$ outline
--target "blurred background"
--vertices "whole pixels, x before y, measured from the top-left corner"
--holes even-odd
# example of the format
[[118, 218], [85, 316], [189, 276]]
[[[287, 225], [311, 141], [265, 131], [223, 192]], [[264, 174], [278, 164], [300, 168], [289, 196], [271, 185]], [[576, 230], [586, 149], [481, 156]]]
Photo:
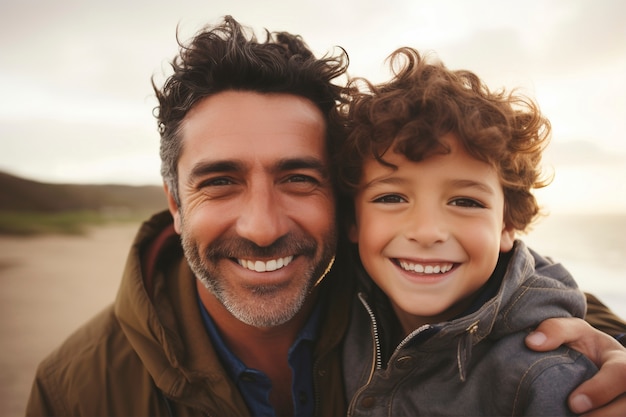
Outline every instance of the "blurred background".
[[[78, 325], [113, 299], [126, 252], [140, 217], [165, 205], [161, 199], [158, 149], [151, 76], [159, 85], [169, 73], [169, 61], [177, 53], [176, 33], [183, 42], [204, 25], [228, 13], [263, 36], [262, 29], [299, 33], [319, 56], [341, 45], [350, 55], [350, 74], [382, 82], [389, 77], [384, 60], [396, 48], [405, 45], [436, 53], [449, 68], [474, 70], [492, 89], [517, 87], [536, 99], [553, 125], [553, 140], [545, 155], [546, 170], [554, 173], [554, 183], [537, 194], [548, 214], [525, 239], [536, 250], [565, 264], [584, 290], [591, 292], [626, 318], [626, 76], [626, 3], [620, 0], [438, 1], [412, 0], [364, 0], [300, 2], [288, 1], [187, 0], [165, 1], [26, 0], [0, 4], [0, 171], [12, 176], [0, 185], [0, 220], [15, 226], [15, 213], [36, 210], [33, 200], [58, 214], [63, 208], [59, 201], [74, 201], [82, 213], [93, 209], [83, 196], [118, 217], [130, 208], [119, 204], [120, 194], [126, 199], [141, 195], [124, 225], [101, 226], [86, 233], [37, 233], [33, 236], [0, 235], [1, 333], [4, 354], [0, 366], [0, 414], [21, 415], [36, 363]], [[92, 185], [116, 184], [131, 188], [93, 190]]]

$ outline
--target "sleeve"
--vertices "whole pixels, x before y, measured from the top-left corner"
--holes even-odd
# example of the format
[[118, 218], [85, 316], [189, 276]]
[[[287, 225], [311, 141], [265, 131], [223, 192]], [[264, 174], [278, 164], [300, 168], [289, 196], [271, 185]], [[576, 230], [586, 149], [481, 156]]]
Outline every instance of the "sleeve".
[[[585, 293], [587, 301], [587, 311], [585, 319], [590, 325], [599, 330], [610, 335], [620, 342], [624, 346], [626, 346], [626, 322], [614, 313], [596, 297], [590, 294]], [[554, 263], [550, 258], [541, 256], [536, 252], [531, 249], [530, 251], [534, 258], [536, 271], [545, 275], [551, 276], [555, 276], [555, 270], [558, 271], [558, 268], [562, 268], [559, 263]]]
[[595, 328], [616, 338], [622, 345], [626, 346], [626, 322], [616, 315], [605, 305], [592, 294], [585, 293], [587, 301], [587, 311], [585, 319], [589, 324]]
[[[583, 355], [569, 350], [569, 354], [563, 355], [576, 359], [558, 361], [544, 368], [541, 361], [531, 366], [528, 372], [520, 383], [513, 414], [528, 416], [570, 416], [574, 415], [568, 406], [567, 401], [569, 394], [580, 384], [594, 375], [598, 369]], [[535, 366], [542, 369], [534, 371]], [[552, 358], [548, 358], [547, 362], [552, 362]]]
[[27, 404], [25, 414], [26, 417], [53, 416], [56, 415], [51, 404], [49, 396], [44, 386], [42, 379], [36, 376], [32, 386], [29, 398]]

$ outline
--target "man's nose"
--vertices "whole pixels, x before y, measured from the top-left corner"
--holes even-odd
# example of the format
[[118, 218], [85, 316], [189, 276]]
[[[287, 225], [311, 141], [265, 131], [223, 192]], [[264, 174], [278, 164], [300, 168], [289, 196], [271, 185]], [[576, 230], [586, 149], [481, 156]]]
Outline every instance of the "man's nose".
[[236, 231], [238, 235], [251, 241], [261, 247], [269, 246], [279, 238], [287, 234], [289, 221], [278, 194], [272, 184], [254, 184], [249, 187], [247, 199], [239, 214], [236, 225]]

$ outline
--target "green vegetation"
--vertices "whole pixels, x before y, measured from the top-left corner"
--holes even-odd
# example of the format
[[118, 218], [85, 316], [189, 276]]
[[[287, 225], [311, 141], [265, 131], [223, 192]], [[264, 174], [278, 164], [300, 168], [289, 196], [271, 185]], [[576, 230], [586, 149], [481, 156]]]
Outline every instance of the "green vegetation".
[[25, 236], [41, 234], [75, 234], [77, 235], [85, 233], [90, 226], [104, 225], [104, 224], [124, 222], [138, 222], [147, 217], [148, 213], [115, 213], [92, 211], [65, 211], [54, 213], [28, 212], [0, 212], [0, 235], [18, 235]]
[[0, 234], [21, 235], [29, 235], [53, 233], [58, 234], [82, 234], [91, 226], [101, 225], [114, 222], [140, 222], [152, 214], [165, 209], [167, 205], [162, 187], [156, 186], [102, 185], [76, 184], [53, 184], [34, 181], [12, 175], [4, 172], [0, 172]]

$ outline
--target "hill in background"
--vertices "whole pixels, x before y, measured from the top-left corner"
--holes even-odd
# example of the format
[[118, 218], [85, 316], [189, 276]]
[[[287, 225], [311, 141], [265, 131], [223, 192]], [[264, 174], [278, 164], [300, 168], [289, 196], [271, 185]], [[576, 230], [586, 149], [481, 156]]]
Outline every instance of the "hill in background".
[[15, 176], [4, 172], [0, 172], [0, 234], [73, 233], [82, 233], [85, 225], [110, 221], [138, 221], [148, 215], [168, 208], [162, 187], [158, 186], [100, 185], [68, 184], [56, 184], [39, 182]]
[[0, 171], [0, 211], [23, 211], [47, 213], [67, 211], [115, 209], [124, 209], [134, 211], [159, 210], [167, 207], [164, 193], [162, 187], [156, 186], [99, 185], [65, 184], [55, 184], [38, 182], [14, 176]]

